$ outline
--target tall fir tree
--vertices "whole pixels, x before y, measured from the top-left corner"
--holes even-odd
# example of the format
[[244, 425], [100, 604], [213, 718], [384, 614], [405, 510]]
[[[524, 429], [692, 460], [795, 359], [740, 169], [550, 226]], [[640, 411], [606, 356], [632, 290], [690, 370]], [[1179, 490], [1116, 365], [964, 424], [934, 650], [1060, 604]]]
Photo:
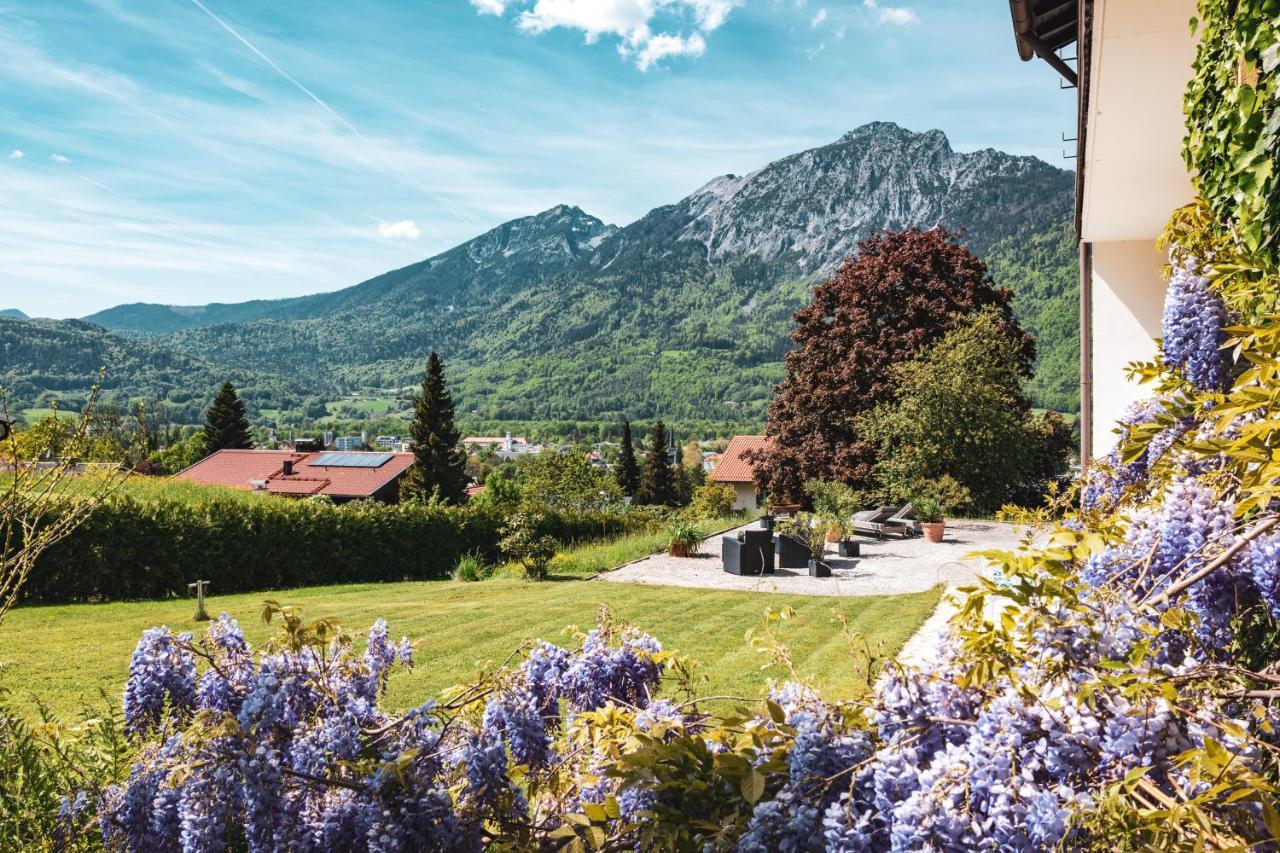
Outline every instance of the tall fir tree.
[[249, 449], [253, 447], [245, 406], [230, 381], [225, 381], [214, 396], [209, 408], [204, 432], [206, 452], [210, 454], [223, 449]]
[[436, 495], [445, 503], [460, 504], [465, 501], [468, 477], [465, 471], [466, 458], [460, 447], [460, 434], [454, 422], [454, 404], [445, 382], [443, 364], [437, 352], [432, 350], [420, 390], [414, 400], [414, 417], [410, 427], [416, 464], [407, 476], [405, 488], [408, 493], [425, 497]]
[[657, 421], [651, 431], [649, 447], [646, 452], [646, 460], [639, 487], [635, 499], [638, 504], [677, 506], [679, 502], [674, 475], [670, 461], [667, 438], [663, 422]]
[[621, 451], [615, 473], [618, 484], [626, 496], [634, 496], [640, 485], [640, 472], [635, 453], [634, 441], [630, 421], [624, 420]]

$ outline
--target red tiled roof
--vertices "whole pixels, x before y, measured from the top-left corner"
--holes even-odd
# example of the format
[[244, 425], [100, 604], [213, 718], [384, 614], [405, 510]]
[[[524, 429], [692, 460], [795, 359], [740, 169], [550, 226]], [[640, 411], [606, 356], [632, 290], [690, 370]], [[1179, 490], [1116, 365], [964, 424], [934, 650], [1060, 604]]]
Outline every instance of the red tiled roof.
[[739, 435], [732, 439], [710, 475], [711, 482], [730, 483], [749, 483], [754, 481], [754, 467], [741, 457], [747, 451], [762, 449], [768, 445], [767, 436], [755, 435]]
[[[249, 490], [254, 488], [254, 481], [264, 481], [267, 492], [303, 496], [317, 494], [348, 498], [370, 497], [401, 475], [414, 463], [414, 456], [410, 453], [393, 453], [387, 462], [376, 468], [318, 466], [313, 464], [324, 453], [298, 453], [286, 450], [221, 450], [176, 474], [176, 478], [204, 484], [219, 485]], [[283, 462], [292, 459], [294, 475], [283, 475]]]

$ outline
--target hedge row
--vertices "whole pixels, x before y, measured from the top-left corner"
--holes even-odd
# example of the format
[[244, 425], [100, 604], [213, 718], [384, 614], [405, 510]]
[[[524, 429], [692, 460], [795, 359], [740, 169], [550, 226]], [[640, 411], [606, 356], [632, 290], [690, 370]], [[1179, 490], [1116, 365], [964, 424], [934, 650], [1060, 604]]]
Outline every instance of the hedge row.
[[[187, 585], [198, 579], [211, 580], [213, 592], [224, 594], [324, 584], [439, 579], [449, 576], [463, 554], [474, 553], [496, 562], [503, 517], [491, 509], [410, 505], [352, 504], [340, 506], [289, 500], [252, 502], [217, 499], [198, 505], [121, 496], [109, 500], [69, 536], [42, 554], [24, 588], [23, 601], [41, 603], [164, 598], [189, 595]], [[569, 516], [549, 514], [543, 532], [565, 542], [617, 535], [647, 523], [639, 514], [596, 514]]]

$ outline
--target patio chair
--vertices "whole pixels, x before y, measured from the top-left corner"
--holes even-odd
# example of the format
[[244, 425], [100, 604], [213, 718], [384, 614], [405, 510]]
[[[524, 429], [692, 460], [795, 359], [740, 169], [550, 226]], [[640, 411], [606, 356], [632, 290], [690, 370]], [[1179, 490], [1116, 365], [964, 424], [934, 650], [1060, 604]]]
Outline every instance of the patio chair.
[[904, 505], [885, 522], [886, 532], [899, 533], [905, 537], [921, 535], [922, 531], [921, 525], [916, 516], [913, 503], [909, 502]]
[[918, 524], [914, 516], [914, 507], [910, 502], [900, 508], [891, 505], [881, 506], [873, 510], [866, 510], [853, 515], [853, 532], [862, 535], [882, 539], [887, 534], [897, 535], [906, 538], [918, 534]]

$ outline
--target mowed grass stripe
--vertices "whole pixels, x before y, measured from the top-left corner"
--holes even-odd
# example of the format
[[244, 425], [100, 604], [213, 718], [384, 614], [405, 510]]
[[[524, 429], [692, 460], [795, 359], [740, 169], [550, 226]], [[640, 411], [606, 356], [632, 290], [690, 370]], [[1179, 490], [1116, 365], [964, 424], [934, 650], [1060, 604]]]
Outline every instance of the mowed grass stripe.
[[[303, 606], [305, 618], [332, 617], [359, 638], [378, 617], [386, 618], [393, 636], [407, 635], [418, 644], [418, 668], [392, 676], [387, 703], [390, 708], [408, 708], [474, 676], [477, 661], [502, 662], [523, 640], [537, 638], [568, 645], [567, 625], [590, 629], [602, 604], [610, 605], [617, 621], [634, 624], [654, 634], [665, 646], [697, 662], [704, 694], [758, 696], [770, 678], [783, 679], [787, 674], [777, 668], [761, 672], [764, 656], [753, 650], [743, 635], [748, 628], [759, 627], [765, 610], [792, 607], [796, 616], [773, 625], [779, 640], [788, 645], [799, 673], [833, 695], [846, 695], [860, 683], [832, 609], [841, 608], [854, 629], [889, 654], [894, 654], [935, 607], [940, 593], [856, 599], [723, 591], [582, 581], [493, 580], [480, 583], [435, 582], [330, 586], [210, 598], [209, 609], [215, 615], [224, 609], [238, 619], [252, 642], [262, 642], [274, 629], [262, 624], [259, 615], [264, 599]], [[191, 600], [18, 608], [0, 626], [0, 682], [20, 709], [32, 712], [38, 697], [60, 717], [72, 717], [83, 701], [94, 701], [101, 689], [117, 702], [127, 675], [129, 657], [143, 629], [164, 623], [176, 630], [202, 630], [192, 619]]]

